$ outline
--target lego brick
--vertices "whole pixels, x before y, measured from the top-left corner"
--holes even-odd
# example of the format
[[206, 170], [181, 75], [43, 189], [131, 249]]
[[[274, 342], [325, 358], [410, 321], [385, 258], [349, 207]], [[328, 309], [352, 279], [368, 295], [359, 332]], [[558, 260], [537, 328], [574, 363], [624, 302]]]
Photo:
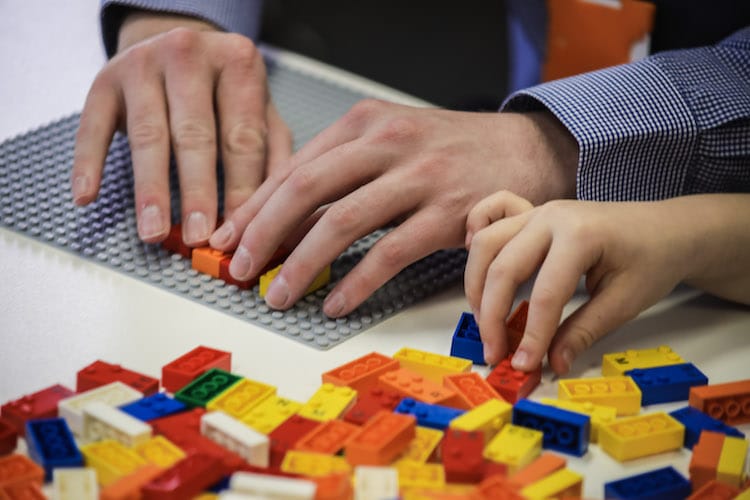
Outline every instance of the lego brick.
[[52, 495], [55, 500], [99, 500], [99, 487], [97, 481], [96, 471], [91, 468], [60, 468], [55, 470], [53, 476]]
[[576, 379], [561, 379], [558, 383], [558, 398], [564, 400], [587, 402], [615, 407], [619, 416], [635, 415], [639, 413], [641, 408], [641, 391], [630, 376], [612, 376], [611, 377]]
[[26, 439], [28, 455], [45, 469], [45, 480], [49, 481], [52, 477], [52, 469], [64, 467], [81, 467], [84, 463], [83, 457], [65, 420], [61, 418], [52, 418], [27, 421]]
[[133, 500], [141, 498], [141, 488], [163, 473], [164, 469], [151, 463], [149, 463], [139, 468], [132, 473], [122, 477], [111, 483], [100, 491], [100, 500]]
[[194, 407], [205, 407], [213, 399], [217, 397], [242, 379], [241, 377], [219, 368], [212, 368], [207, 371], [175, 393], [175, 398], [189, 406]]
[[116, 364], [112, 364], [98, 360], [79, 371], [77, 375], [76, 392], [81, 393], [110, 383], [115, 381], [119, 381], [137, 390], [147, 396], [157, 393], [159, 389], [159, 380], [155, 378], [130, 370]]
[[563, 469], [566, 465], [566, 460], [558, 455], [548, 452], [544, 452], [536, 459], [519, 470], [508, 478], [508, 483], [513, 487], [519, 490], [540, 480], [559, 470]]
[[220, 261], [219, 278], [229, 285], [233, 285], [243, 290], [249, 290], [259, 284], [259, 280], [262, 275], [274, 268], [282, 264], [291, 251], [282, 246], [276, 250], [266, 265], [259, 271], [257, 275], [253, 276], [246, 280], [238, 280], [231, 276], [229, 269], [231, 261], [231, 255], [227, 256]]
[[689, 465], [689, 474], [693, 490], [697, 490], [710, 481], [715, 479], [725, 437], [725, 434], [709, 431], [702, 431], [698, 440], [694, 446]]
[[583, 476], [567, 468], [563, 468], [552, 473], [548, 476], [522, 489], [521, 494], [526, 498], [530, 500], [544, 500], [552, 498], [582, 498]]
[[460, 317], [453, 334], [450, 352], [451, 356], [467, 359], [478, 365], [485, 365], [483, 346], [478, 327], [473, 314], [468, 312], [463, 312]]
[[192, 255], [193, 248], [186, 245], [183, 240], [182, 235], [182, 228], [180, 223], [176, 223], [171, 225], [168, 235], [161, 243], [162, 248], [170, 252], [178, 254], [189, 260]]
[[354, 468], [354, 479], [355, 489], [354, 494], [355, 498], [363, 500], [392, 499], [399, 497], [398, 471], [394, 467], [373, 466], [359, 465]]
[[452, 420], [461, 415], [466, 411], [454, 408], [440, 405], [424, 403], [410, 398], [404, 398], [395, 409], [396, 413], [410, 414], [416, 417], [418, 425], [434, 429], [443, 430], [447, 428]]
[[231, 255], [227, 253], [207, 246], [206, 247], [193, 248], [191, 259], [191, 267], [197, 271], [211, 276], [215, 278], [220, 278], [220, 262]]
[[358, 397], [354, 404], [344, 415], [344, 420], [357, 425], [362, 425], [373, 416], [381, 410], [387, 410], [391, 411], [395, 409], [403, 398], [401, 393], [386, 386], [377, 381], [375, 385], [371, 386], [363, 392], [358, 392]]
[[736, 498], [740, 492], [739, 488], [720, 482], [716, 480], [711, 480], [698, 489], [694, 489], [693, 494], [689, 496], [687, 500], [731, 500]]
[[216, 397], [208, 402], [206, 406], [208, 410], [219, 410], [227, 414], [239, 419], [267, 398], [276, 393], [276, 387], [263, 383], [249, 379], [243, 378]]
[[135, 446], [133, 450], [147, 462], [162, 468], [169, 468], [177, 462], [185, 457], [186, 453], [167, 438], [161, 435], [157, 435]]
[[162, 367], [162, 385], [168, 392], [175, 393], [211, 368], [219, 368], [227, 371], [231, 371], [231, 353], [203, 346], [199, 346]]
[[143, 398], [143, 394], [135, 389], [119, 381], [115, 381], [106, 385], [95, 388], [72, 396], [59, 401], [58, 406], [59, 415], [66, 420], [72, 432], [77, 435], [82, 435], [84, 431], [84, 407], [95, 402], [100, 402], [112, 406], [119, 406], [130, 403]]
[[512, 417], [512, 405], [502, 400], [496, 399], [491, 399], [457, 417], [450, 422], [450, 428], [466, 431], [479, 431], [483, 432], [485, 442], [488, 443], [502, 428], [505, 424], [510, 422]]
[[671, 402], [687, 400], [689, 395], [690, 387], [708, 384], [708, 379], [700, 370], [690, 363], [679, 364], [641, 369], [628, 370], [624, 375], [631, 376], [642, 392], [642, 406]]
[[310, 478], [316, 485], [316, 489], [315, 496], [316, 500], [345, 500], [354, 498], [354, 490], [351, 478], [351, 473], [334, 473], [326, 476]]
[[339, 386], [349, 386], [362, 393], [378, 383], [378, 377], [386, 372], [398, 369], [400, 365], [398, 361], [392, 358], [376, 352], [372, 352], [361, 357], [322, 374], [322, 383], [330, 383]]
[[188, 456], [163, 472], [141, 488], [142, 500], [180, 500], [193, 497], [222, 479], [223, 474], [219, 459], [211, 455], [197, 453]]
[[[528, 313], [529, 303], [527, 300], [522, 300], [514, 310], [506, 322], [506, 331], [508, 346], [508, 351], [512, 353], [518, 349], [525, 330]], [[520, 396], [518, 398], [526, 397], [526, 395]]]
[[266, 498], [270, 500], [282, 499], [295, 500], [311, 500], [315, 498], [316, 488], [315, 482], [307, 479], [272, 476], [264, 474], [245, 472], [237, 472], [232, 475], [229, 485], [232, 491], [254, 496], [252, 498]]
[[106, 486], [114, 482], [118, 479], [134, 472], [139, 468], [146, 465], [146, 461], [133, 450], [114, 440], [106, 440], [87, 444], [81, 447], [81, 452], [84, 456], [86, 465], [96, 470], [99, 483], [102, 486]]
[[737, 425], [750, 422], [750, 379], [733, 382], [692, 387], [689, 396], [689, 405], [708, 414], [712, 417], [731, 425]]
[[26, 395], [16, 400], [5, 403], [0, 409], [0, 415], [14, 426], [18, 434], [23, 436], [25, 432], [25, 427], [26, 421], [33, 419], [54, 418], [58, 416], [58, 402], [63, 399], [75, 395], [74, 391], [58, 384], [57, 384], [28, 395]]
[[523, 399], [514, 404], [512, 420], [513, 424], [541, 431], [543, 432], [543, 448], [553, 450], [578, 456], [582, 456], [587, 452], [590, 432], [590, 417], [585, 415], [546, 405], [525, 399]]
[[492, 476], [486, 477], [477, 487], [476, 493], [481, 500], [523, 500], [524, 498], [508, 481], [503, 475], [493, 475]]
[[23, 455], [14, 453], [0, 458], [0, 490], [14, 485], [28, 483], [43, 484], [45, 473], [43, 468], [38, 465], [29, 458]]
[[620, 461], [624, 461], [678, 449], [683, 446], [685, 429], [681, 423], [664, 412], [656, 412], [620, 419], [601, 428], [599, 439], [599, 446], [611, 456]]
[[484, 460], [483, 454], [484, 444], [484, 434], [479, 431], [464, 431], [448, 428], [441, 444], [441, 455], [446, 481], [453, 483], [477, 483], [482, 480]]
[[717, 474], [716, 479], [721, 482], [738, 488], [743, 485], [744, 478], [745, 462], [748, 451], [748, 442], [742, 438], [727, 436], [724, 440], [717, 468]]
[[270, 442], [267, 436], [258, 432], [235, 418], [220, 411], [211, 411], [201, 416], [201, 433], [213, 441], [225, 448], [236, 453], [252, 465], [263, 467], [267, 467], [269, 463], [270, 447]]
[[502, 398], [510, 403], [514, 403], [520, 399], [526, 398], [539, 384], [541, 380], [541, 366], [534, 370], [529, 372], [524, 372], [514, 369], [511, 364], [512, 355], [504, 359], [497, 365], [492, 370], [487, 377], [487, 381], [497, 392]]
[[407, 347], [403, 347], [393, 355], [393, 358], [399, 362], [401, 367], [408, 369], [415, 373], [419, 374], [437, 384], [442, 385], [444, 376], [459, 373], [465, 373], [470, 371], [472, 366], [471, 362], [465, 359], [437, 354]]
[[318, 421], [309, 419], [297, 414], [291, 416], [273, 430], [269, 435], [271, 447], [271, 467], [279, 466], [288, 450], [292, 450], [299, 440], [322, 424]]
[[590, 402], [581, 402], [557, 399], [545, 398], [541, 398], [540, 403], [570, 411], [587, 415], [590, 417], [591, 431], [589, 440], [592, 444], [598, 442], [599, 429], [603, 426], [615, 420], [617, 415], [617, 410], [613, 407], [604, 405], [594, 404]]
[[345, 444], [355, 432], [359, 430], [359, 426], [340, 420], [330, 420], [322, 424], [304, 436], [294, 445], [294, 449], [304, 451], [327, 454], [335, 454], [342, 450]]
[[384, 374], [379, 377], [379, 382], [384, 386], [392, 390], [397, 391], [404, 397], [408, 397], [423, 402], [433, 404], [441, 404], [453, 406], [457, 398], [456, 393], [449, 389], [442, 386], [407, 368], [400, 368], [397, 370], [391, 371]]
[[503, 399], [487, 381], [479, 374], [475, 372], [463, 373], [447, 375], [443, 379], [443, 385], [458, 394], [456, 400], [463, 409], [469, 410], [481, 404], [490, 399]]
[[117, 408], [108, 405], [100, 401], [95, 401], [83, 407], [84, 423], [82, 437], [90, 441], [98, 441], [106, 439], [112, 439], [118, 441], [127, 446], [132, 447], [148, 440], [152, 434], [152, 430], [150, 426], [142, 421], [133, 417]]
[[441, 464], [421, 464], [410, 462], [402, 462], [396, 465], [398, 476], [399, 485], [401, 489], [414, 488], [440, 488], [444, 487], [446, 483], [444, 469]]
[[679, 500], [688, 497], [691, 492], [690, 482], [676, 470], [670, 466], [608, 482], [604, 486], [604, 497], [609, 499], [634, 500]]
[[0, 416], [0, 456], [6, 455], [11, 453], [16, 450], [18, 439], [18, 432], [13, 424], [9, 419]]
[[[308, 287], [304, 293], [304, 295], [309, 295], [329, 284], [331, 277], [331, 270], [330, 265], [327, 265], [314, 279], [312, 283]], [[261, 275], [259, 279], [259, 297], [264, 298], [268, 288], [273, 280], [281, 269], [282, 265], [278, 265], [278, 266]]]
[[349, 463], [344, 457], [294, 450], [288, 450], [280, 466], [281, 470], [288, 473], [311, 477], [320, 477], [338, 473], [348, 473], [352, 470]]
[[387, 465], [403, 452], [415, 436], [416, 419], [410, 415], [381, 411], [373, 417], [355, 432], [349, 439], [345, 446], [345, 458], [351, 465]]
[[185, 404], [170, 397], [164, 393], [157, 393], [124, 405], [120, 406], [119, 409], [133, 417], [145, 422], [184, 411], [187, 408]]
[[512, 474], [529, 464], [541, 454], [543, 436], [543, 432], [507, 423], [501, 430], [485, 447], [483, 454], [486, 459], [508, 465], [508, 472]]
[[687, 363], [684, 359], [676, 353], [669, 346], [663, 345], [653, 349], [629, 350], [622, 352], [604, 354], [602, 361], [602, 376], [623, 376], [627, 371], [635, 369], [643, 369]]
[[357, 391], [349, 387], [334, 386], [334, 384], [324, 383], [298, 411], [299, 415], [306, 418], [323, 422], [329, 420], [338, 418], [352, 406], [357, 396]]
[[47, 498], [39, 485], [35, 483], [19, 483], [0, 489], [0, 499], [4, 494], [10, 500], [46, 500]]
[[427, 463], [435, 453], [436, 450], [444, 435], [443, 431], [420, 426], [416, 426], [415, 431], [415, 436], [408, 444], [406, 448], [395, 462], [408, 461], [419, 463]]
[[285, 398], [277, 396], [271, 396], [265, 399], [241, 418], [240, 420], [245, 424], [264, 434], [269, 434], [276, 428], [293, 415], [302, 407], [301, 403]]
[[684, 446], [689, 449], [692, 449], [699, 437], [702, 431], [707, 430], [707, 431], [718, 432], [731, 436], [740, 437], [745, 437], [743, 433], [737, 429], [726, 424], [692, 407], [689, 406], [670, 412], [670, 415], [685, 426], [685, 437]]

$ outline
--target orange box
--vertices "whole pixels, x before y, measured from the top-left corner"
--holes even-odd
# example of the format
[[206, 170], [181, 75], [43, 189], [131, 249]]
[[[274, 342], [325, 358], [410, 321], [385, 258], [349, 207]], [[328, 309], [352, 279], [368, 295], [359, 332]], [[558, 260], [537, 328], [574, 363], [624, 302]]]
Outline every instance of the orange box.
[[475, 372], [470, 372], [466, 373], [460, 373], [443, 376], [443, 385], [456, 393], [458, 406], [460, 408], [469, 410], [481, 404], [490, 399], [499, 399], [505, 401], [486, 380], [479, 374]]
[[551, 453], [544, 453], [531, 463], [521, 469], [516, 473], [512, 475], [508, 479], [508, 483], [513, 487], [519, 490], [540, 480], [559, 470], [563, 469], [566, 465], [566, 460], [561, 456]]
[[423, 402], [433, 404], [441, 404], [451, 406], [455, 405], [458, 397], [454, 391], [443, 387], [406, 368], [400, 368], [400, 369], [388, 372], [379, 377], [379, 381], [390, 389], [397, 391], [407, 397]]
[[329, 420], [314, 429], [297, 441], [292, 449], [327, 454], [335, 454], [342, 449], [347, 441], [355, 432], [359, 431], [360, 427], [342, 420]]
[[416, 420], [413, 416], [385, 411], [381, 411], [374, 416], [351, 437], [345, 447], [345, 456], [348, 462], [353, 465], [385, 465], [389, 464], [406, 449], [411, 441], [416, 435]]
[[689, 394], [689, 405], [705, 413], [730, 425], [750, 423], [750, 379], [740, 381], [702, 386], [691, 387]]
[[377, 383], [380, 375], [393, 370], [397, 370], [400, 366], [398, 361], [392, 358], [376, 352], [372, 352], [343, 365], [322, 374], [322, 383], [330, 383], [339, 386], [349, 386], [362, 393]]
[[193, 249], [191, 262], [192, 268], [198, 271], [209, 275], [215, 278], [220, 278], [220, 264], [223, 258], [227, 258], [229, 254], [210, 247], [201, 247]]
[[703, 486], [710, 481], [716, 478], [718, 466], [725, 438], [725, 434], [709, 431], [702, 431], [697, 442], [693, 448], [689, 468], [690, 479], [693, 491], [695, 491]]

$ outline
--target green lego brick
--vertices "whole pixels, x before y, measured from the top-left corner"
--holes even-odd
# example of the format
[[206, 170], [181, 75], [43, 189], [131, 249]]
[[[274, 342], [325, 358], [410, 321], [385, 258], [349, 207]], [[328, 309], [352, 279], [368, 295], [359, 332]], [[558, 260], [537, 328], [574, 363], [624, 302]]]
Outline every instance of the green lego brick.
[[209, 401], [215, 398], [242, 379], [242, 377], [218, 368], [214, 368], [206, 372], [178, 391], [175, 395], [175, 399], [191, 407], [206, 407]]

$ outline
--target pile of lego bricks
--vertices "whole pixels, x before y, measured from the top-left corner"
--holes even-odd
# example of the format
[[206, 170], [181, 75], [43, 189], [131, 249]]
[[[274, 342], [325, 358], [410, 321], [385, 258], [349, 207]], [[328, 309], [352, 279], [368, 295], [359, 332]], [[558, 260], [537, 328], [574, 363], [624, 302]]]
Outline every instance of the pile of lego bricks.
[[[750, 380], [709, 385], [705, 375], [666, 346], [603, 355], [602, 377], [558, 380], [558, 399], [529, 399], [542, 374], [515, 372], [507, 359], [483, 377], [473, 369], [472, 359], [404, 348], [390, 356], [373, 352], [322, 374], [321, 387], [304, 403], [280, 396], [275, 387], [232, 372], [231, 353], [200, 346], [163, 366], [161, 380], [99, 360], [78, 371], [76, 392], [57, 384], [1, 406], [0, 424], [0, 498], [43, 498], [44, 487], [60, 499], [247, 499], [251, 498], [324, 499], [504, 499], [581, 498], [584, 477], [567, 466], [566, 456], [583, 457], [596, 445], [619, 462], [685, 448], [692, 449], [688, 478], [671, 466], [610, 481], [604, 487], [603, 498], [688, 498], [697, 499], [750, 498], [746, 467], [748, 443], [735, 425], [750, 422]], [[457, 325], [453, 350], [470, 353], [477, 326], [470, 314], [464, 314]], [[687, 400], [688, 406], [672, 412], [642, 411], [643, 405]], [[523, 302], [508, 321], [509, 330], [523, 331], [527, 306]], [[22, 435], [27, 453], [17, 442]]]

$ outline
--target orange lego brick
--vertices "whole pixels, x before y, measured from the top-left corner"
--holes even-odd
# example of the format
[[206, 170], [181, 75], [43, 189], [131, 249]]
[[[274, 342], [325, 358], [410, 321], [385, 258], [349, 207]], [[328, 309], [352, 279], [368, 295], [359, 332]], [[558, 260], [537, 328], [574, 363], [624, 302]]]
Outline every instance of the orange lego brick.
[[475, 372], [446, 375], [443, 379], [443, 385], [452, 390], [457, 394], [457, 402], [460, 408], [468, 410], [480, 405], [490, 399], [499, 399], [504, 400], [482, 376]]
[[480, 500], [523, 500], [524, 498], [516, 488], [506, 478], [501, 475], [492, 475], [483, 480], [477, 487], [477, 495]]
[[529, 304], [528, 300], [524, 300], [516, 308], [506, 322], [508, 347], [508, 350], [511, 354], [517, 350], [523, 336], [526, 326]]
[[705, 413], [730, 425], [750, 423], [750, 379], [726, 383], [691, 387], [689, 395], [689, 405]]
[[642, 393], [631, 377], [627, 376], [613, 376], [611, 377], [572, 379], [563, 379], [558, 381], [558, 399], [568, 400], [605, 405], [616, 408], [618, 416], [629, 415], [635, 415], [640, 413]]
[[554, 472], [562, 469], [566, 466], [567, 462], [563, 457], [549, 452], [545, 452], [531, 463], [509, 477], [507, 481], [513, 487], [519, 490], [536, 482], [548, 476]]
[[41, 486], [44, 481], [45, 473], [42, 468], [26, 456], [18, 454], [12, 454], [4, 457], [0, 457], [0, 490], [14, 485], [26, 483], [34, 483]]
[[322, 382], [329, 383], [339, 386], [348, 386], [353, 388], [359, 392], [364, 392], [377, 383], [380, 375], [390, 371], [397, 370], [400, 366], [398, 361], [392, 358], [376, 352], [372, 352], [343, 365], [322, 374]]
[[47, 500], [47, 497], [42, 490], [40, 485], [34, 482], [25, 482], [23, 483], [17, 483], [1, 489], [0, 492], [4, 492], [9, 500]]
[[329, 420], [314, 429], [297, 441], [292, 449], [327, 454], [335, 454], [340, 451], [351, 436], [360, 429], [358, 426], [341, 420]]
[[384, 374], [379, 377], [379, 381], [390, 389], [398, 391], [405, 397], [409, 397], [419, 401], [431, 404], [441, 404], [451, 406], [457, 399], [456, 393], [448, 388], [444, 388], [439, 385], [408, 369], [401, 368]]
[[230, 255], [220, 250], [205, 246], [207, 247], [193, 248], [191, 264], [192, 268], [199, 272], [207, 274], [215, 278], [220, 278], [220, 261]]
[[716, 480], [711, 480], [698, 489], [694, 489], [693, 494], [686, 500], [731, 500], [736, 498], [740, 492], [739, 488], [726, 484], [720, 482]]
[[416, 437], [416, 420], [413, 416], [385, 411], [381, 411], [374, 416], [351, 437], [345, 447], [345, 456], [348, 462], [353, 465], [385, 465], [390, 463], [407, 448], [410, 442]]
[[140, 491], [143, 486], [149, 483], [158, 476], [164, 472], [164, 468], [158, 466], [153, 464], [148, 464], [141, 467], [132, 473], [118, 479], [104, 488], [100, 492], [100, 500], [128, 500], [140, 498]]
[[349, 474], [343, 473], [335, 473], [330, 475], [308, 478], [316, 484], [315, 500], [351, 500], [354, 496], [354, 489]]
[[694, 445], [689, 467], [689, 472], [691, 484], [694, 491], [700, 488], [710, 481], [716, 478], [718, 465], [725, 437], [724, 433], [720, 433], [709, 431], [702, 431], [697, 443]]

